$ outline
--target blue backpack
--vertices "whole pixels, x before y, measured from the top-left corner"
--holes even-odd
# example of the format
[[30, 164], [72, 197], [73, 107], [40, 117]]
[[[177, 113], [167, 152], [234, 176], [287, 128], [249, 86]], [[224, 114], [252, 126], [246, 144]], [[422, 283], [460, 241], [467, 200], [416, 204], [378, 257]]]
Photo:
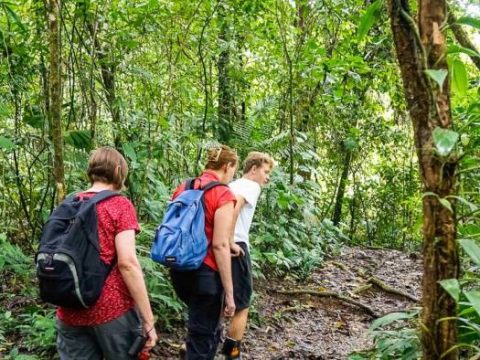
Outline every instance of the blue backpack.
[[194, 185], [195, 179], [188, 179], [185, 185], [185, 189], [182, 193], [169, 203], [161, 225], [157, 228], [151, 251], [151, 258], [155, 261], [175, 270], [185, 271], [198, 269], [203, 262], [207, 253], [208, 241], [205, 232], [205, 221], [204, 196], [205, 192], [217, 186], [225, 186], [227, 185], [214, 181], [209, 183], [202, 188], [194, 189]]

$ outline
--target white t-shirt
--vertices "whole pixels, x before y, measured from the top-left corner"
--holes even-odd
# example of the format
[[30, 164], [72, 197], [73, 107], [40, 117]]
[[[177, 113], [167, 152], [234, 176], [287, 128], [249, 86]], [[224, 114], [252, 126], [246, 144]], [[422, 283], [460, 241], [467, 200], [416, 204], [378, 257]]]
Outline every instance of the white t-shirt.
[[235, 227], [234, 238], [235, 242], [245, 242], [249, 247], [249, 232], [252, 222], [257, 202], [260, 195], [261, 189], [260, 185], [256, 182], [245, 178], [241, 178], [229, 184], [230, 188], [235, 195], [239, 195], [244, 198], [246, 202], [240, 211]]

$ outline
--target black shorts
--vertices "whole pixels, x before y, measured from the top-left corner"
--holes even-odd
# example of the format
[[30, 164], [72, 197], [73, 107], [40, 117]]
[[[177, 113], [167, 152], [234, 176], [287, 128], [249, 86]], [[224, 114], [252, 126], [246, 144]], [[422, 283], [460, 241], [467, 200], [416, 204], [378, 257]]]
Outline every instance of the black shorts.
[[236, 243], [245, 251], [245, 256], [232, 257], [232, 275], [235, 306], [236, 304], [236, 310], [242, 310], [248, 308], [250, 304], [253, 290], [252, 285], [252, 276], [250, 254], [249, 255], [247, 244], [243, 243]]

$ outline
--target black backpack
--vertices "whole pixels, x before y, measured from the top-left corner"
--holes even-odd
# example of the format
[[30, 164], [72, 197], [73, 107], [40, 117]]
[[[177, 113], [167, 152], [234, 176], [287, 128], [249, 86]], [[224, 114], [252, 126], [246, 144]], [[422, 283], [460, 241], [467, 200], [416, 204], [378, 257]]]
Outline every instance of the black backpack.
[[40, 289], [40, 296], [43, 301], [56, 305], [64, 307], [82, 309], [88, 308], [95, 304], [101, 293], [104, 283], [112, 268], [116, 263], [115, 259], [109, 267], [100, 258], [99, 238], [98, 236], [96, 207], [97, 203], [118, 194], [109, 190], [104, 190], [89, 198], [85, 197], [82, 199], [75, 195], [64, 200], [52, 213], [44, 226], [38, 251], [35, 257], [36, 266]]

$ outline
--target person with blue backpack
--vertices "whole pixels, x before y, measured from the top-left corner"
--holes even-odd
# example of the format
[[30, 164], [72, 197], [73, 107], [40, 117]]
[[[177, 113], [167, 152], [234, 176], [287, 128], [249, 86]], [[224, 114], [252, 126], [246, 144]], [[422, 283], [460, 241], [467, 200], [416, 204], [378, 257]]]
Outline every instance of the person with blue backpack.
[[89, 159], [88, 172], [91, 188], [69, 197], [54, 210], [44, 227], [36, 257], [37, 275], [39, 282], [41, 299], [57, 306], [57, 349], [61, 360], [132, 360], [137, 358], [139, 353], [148, 351], [155, 345], [157, 338], [153, 316], [141, 268], [135, 252], [135, 234], [140, 231], [134, 206], [128, 199], [118, 193], [123, 187], [128, 171], [127, 162], [118, 151], [110, 147], [103, 147], [94, 151]]
[[199, 177], [185, 181], [175, 190], [163, 220], [157, 231], [152, 249], [152, 259], [170, 267], [171, 280], [176, 293], [188, 308], [188, 314], [185, 358], [189, 360], [214, 359], [220, 339], [222, 328], [221, 324], [222, 312], [225, 317], [234, 316], [235, 308], [231, 271], [231, 260], [229, 238], [233, 224], [235, 197], [227, 185], [233, 178], [238, 162], [237, 152], [227, 146], [222, 145], [208, 150], [206, 168]]

